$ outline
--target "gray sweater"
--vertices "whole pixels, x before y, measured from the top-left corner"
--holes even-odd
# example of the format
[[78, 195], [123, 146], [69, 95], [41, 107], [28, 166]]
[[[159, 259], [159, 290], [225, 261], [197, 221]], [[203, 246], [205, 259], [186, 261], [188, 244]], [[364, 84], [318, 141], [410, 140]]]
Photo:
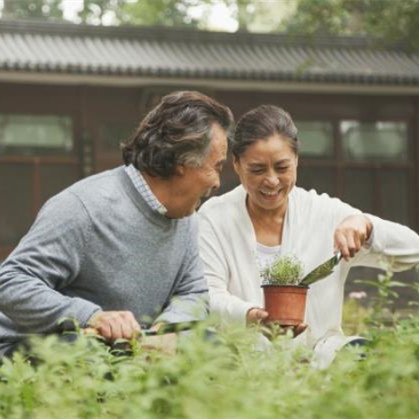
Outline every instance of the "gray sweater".
[[141, 324], [148, 325], [154, 321], [174, 322], [201, 319], [207, 315], [207, 291], [197, 247], [197, 228], [195, 215], [177, 220], [167, 218], [152, 210], [140, 195], [123, 169], [119, 167], [82, 180], [52, 198], [44, 205], [32, 227], [16, 248], [0, 267], [0, 351], [8, 346], [7, 342], [16, 342], [29, 333], [48, 333], [54, 331], [58, 320], [64, 317], [76, 318], [83, 327], [96, 310], [130, 310]]

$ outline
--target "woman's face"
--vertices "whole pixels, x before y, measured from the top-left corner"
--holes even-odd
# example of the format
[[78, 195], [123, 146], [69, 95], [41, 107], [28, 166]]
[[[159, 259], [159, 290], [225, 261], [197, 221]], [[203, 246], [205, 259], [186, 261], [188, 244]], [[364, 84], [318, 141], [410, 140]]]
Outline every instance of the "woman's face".
[[288, 195], [296, 183], [297, 173], [298, 157], [285, 139], [279, 133], [265, 139], [261, 139], [249, 146], [239, 158], [234, 158], [234, 168], [248, 194], [249, 204], [266, 210], [286, 209]]

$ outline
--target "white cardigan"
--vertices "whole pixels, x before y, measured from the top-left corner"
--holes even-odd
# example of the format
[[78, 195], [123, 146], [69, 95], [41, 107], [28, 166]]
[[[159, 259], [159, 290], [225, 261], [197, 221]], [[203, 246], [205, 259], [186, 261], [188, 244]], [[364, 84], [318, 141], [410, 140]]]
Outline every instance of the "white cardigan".
[[[233, 190], [221, 196], [210, 199], [199, 209], [200, 250], [209, 287], [210, 303], [211, 311], [226, 320], [244, 322], [248, 310], [253, 307], [265, 307], [258, 268], [255, 233], [246, 206], [246, 192], [241, 185]], [[371, 215], [367, 215], [373, 223], [373, 231], [369, 246], [364, 248], [348, 262], [342, 261], [330, 276], [310, 286], [308, 293], [305, 320], [309, 329], [296, 339], [310, 347], [326, 345], [328, 351], [332, 353], [355, 337], [345, 337], [342, 332], [341, 323], [344, 294], [344, 285], [349, 269], [353, 266], [367, 266], [381, 268], [385, 259], [392, 262], [392, 270], [397, 271], [405, 270], [419, 263], [419, 236], [409, 228]], [[361, 212], [335, 198], [331, 198], [326, 194], [319, 195], [314, 190], [308, 191], [295, 186], [290, 194], [283, 230], [281, 249], [281, 254], [293, 254], [302, 261], [305, 274], [332, 256], [334, 249], [334, 229], [346, 216]]]

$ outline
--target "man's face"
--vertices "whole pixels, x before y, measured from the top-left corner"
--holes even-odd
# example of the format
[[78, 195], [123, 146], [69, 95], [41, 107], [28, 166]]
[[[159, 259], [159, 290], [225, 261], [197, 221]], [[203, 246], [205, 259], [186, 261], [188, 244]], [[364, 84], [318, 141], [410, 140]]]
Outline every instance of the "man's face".
[[211, 139], [209, 152], [201, 167], [195, 167], [183, 166], [181, 177], [182, 187], [181, 208], [180, 212], [182, 213], [178, 218], [192, 214], [199, 206], [203, 197], [208, 197], [212, 191], [219, 188], [220, 184], [220, 177], [223, 165], [226, 161], [228, 145], [226, 131], [218, 124], [214, 122], [211, 132]]

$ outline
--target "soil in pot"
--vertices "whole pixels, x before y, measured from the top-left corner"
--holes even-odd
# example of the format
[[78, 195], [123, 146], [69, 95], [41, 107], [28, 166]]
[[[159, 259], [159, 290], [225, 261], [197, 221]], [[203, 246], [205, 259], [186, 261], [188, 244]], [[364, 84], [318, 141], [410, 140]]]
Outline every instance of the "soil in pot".
[[285, 285], [262, 285], [264, 291], [265, 303], [265, 309], [269, 315], [267, 321], [277, 323], [282, 326], [296, 326], [303, 322], [305, 314], [306, 299], [308, 287], [303, 286]]

